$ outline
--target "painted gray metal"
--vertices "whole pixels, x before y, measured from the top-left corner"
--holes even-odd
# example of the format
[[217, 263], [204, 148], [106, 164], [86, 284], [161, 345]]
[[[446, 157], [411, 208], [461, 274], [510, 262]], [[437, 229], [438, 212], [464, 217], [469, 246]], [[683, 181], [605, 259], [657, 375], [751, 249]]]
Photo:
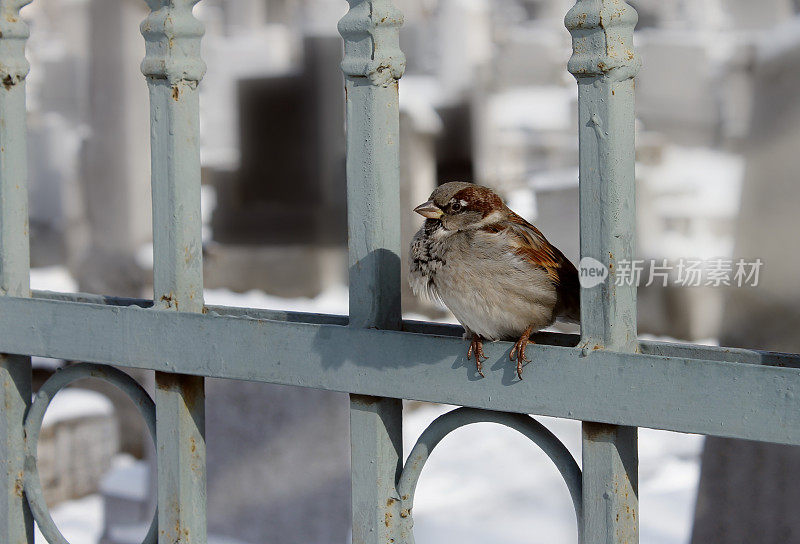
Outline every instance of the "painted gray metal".
[[[38, 390], [34, 401], [25, 419], [24, 427], [27, 439], [25, 445], [25, 474], [24, 483], [27, 497], [37, 524], [43, 536], [52, 544], [69, 544], [52, 519], [43, 495], [37, 463], [37, 452], [38, 440], [46, 410], [57, 393], [67, 386], [77, 381], [88, 378], [100, 378], [114, 385], [128, 395], [142, 416], [154, 442], [156, 438], [156, 423], [155, 404], [143, 387], [127, 374], [110, 366], [87, 363], [80, 363], [61, 370], [49, 378]], [[157, 543], [158, 523], [158, 512], [156, 512], [142, 544], [153, 544]]]
[[[419, 437], [404, 466], [392, 503], [395, 508], [397, 519], [403, 524], [400, 533], [407, 538], [398, 541], [413, 544], [411, 513], [413, 507], [415, 491], [424, 466], [433, 450], [448, 434], [466, 425], [483, 422], [489, 422], [503, 425], [518, 431], [539, 446], [551, 460], [559, 471], [570, 493], [575, 510], [579, 535], [582, 530], [582, 480], [581, 469], [564, 444], [552, 432], [528, 415], [461, 407], [439, 417], [431, 423]], [[578, 540], [583, 542], [582, 536]]]
[[[578, 84], [581, 258], [602, 263], [610, 273], [608, 280], [581, 293], [581, 346], [587, 349], [605, 349], [630, 353], [638, 351], [636, 323], [636, 285], [632, 282], [617, 285], [613, 276], [620, 262], [634, 260], [635, 224], [634, 169], [635, 159], [634, 132], [634, 79], [641, 63], [634, 53], [633, 33], [638, 14], [623, 0], [578, 0], [565, 18], [565, 23], [572, 36], [573, 52], [567, 68], [575, 77]], [[589, 542], [606, 543], [638, 542], [638, 454], [636, 429], [584, 422], [583, 431], [584, 511], [583, 532]]]
[[[193, 16], [192, 9], [198, 0], [147, 0], [151, 11], [140, 27], [146, 43], [146, 55], [141, 66], [149, 87], [151, 122], [151, 182], [153, 199], [154, 291], [155, 310], [166, 314], [199, 313], [203, 311], [202, 251], [200, 204], [199, 96], [198, 85], [206, 69], [200, 55], [200, 43], [204, 30], [202, 23]], [[204, 381], [202, 377], [156, 372], [156, 386], [159, 544], [206, 544], [206, 466]]]
[[351, 394], [350, 399], [352, 512], [353, 543], [385, 543], [396, 537], [397, 523], [392, 518], [393, 509], [388, 499], [396, 494], [395, 488], [402, 466], [402, 400], [382, 397], [366, 396]]
[[[26, 91], [25, 80], [30, 68], [23, 51], [29, 34], [28, 25], [20, 18], [20, 10], [29, 0], [0, 0], [0, 296], [29, 297], [29, 260], [26, 127]], [[24, 439], [22, 424], [24, 415], [31, 401], [31, 363], [26, 353], [20, 356], [0, 354], [0, 404], [3, 408], [0, 414], [0, 529], [0, 542], [15, 544], [33, 543], [33, 519], [23, 492], [23, 467]]]
[[[0, 299], [0, 351], [215, 377], [260, 381], [368, 395], [410, 399], [524, 413], [800, 445], [800, 368], [696, 359], [692, 357], [634, 354], [543, 345], [529, 346], [531, 379], [516, 381], [507, 359], [511, 344], [503, 341], [486, 345], [488, 377], [475, 381], [462, 339], [455, 337], [208, 314], [173, 313], [139, 308], [8, 297]], [[721, 354], [725, 351], [697, 346], [695, 354]]]
[[[349, 327], [353, 329], [399, 329], [401, 322], [400, 291], [399, 128], [398, 81], [405, 69], [405, 59], [399, 48], [399, 28], [403, 21], [402, 15], [389, 0], [349, 0], [349, 10], [337, 25], [346, 47], [341, 67], [345, 77], [347, 144], [347, 182], [349, 261]], [[353, 544], [376, 544], [390, 542], [396, 533], [387, 500], [393, 494], [402, 462], [402, 400], [351, 395], [351, 443]]]

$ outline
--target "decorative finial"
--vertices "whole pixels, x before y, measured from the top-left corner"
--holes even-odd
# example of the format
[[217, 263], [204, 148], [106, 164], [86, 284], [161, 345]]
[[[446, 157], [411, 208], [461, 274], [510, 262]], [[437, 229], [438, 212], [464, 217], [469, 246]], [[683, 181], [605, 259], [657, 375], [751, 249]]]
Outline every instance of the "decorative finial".
[[578, 0], [565, 17], [565, 25], [572, 35], [573, 53], [568, 63], [568, 70], [578, 79], [590, 77], [604, 77], [617, 81], [633, 78], [638, 72], [642, 61], [635, 55], [633, 44], [633, 32], [638, 19], [635, 9], [622, 0]]
[[200, 41], [204, 33], [203, 24], [192, 15], [192, 8], [200, 0], [146, 0], [151, 12], [141, 25], [141, 30], [146, 42], [146, 55], [140, 67], [145, 76], [157, 79], [167, 79], [172, 85], [182, 82], [197, 84], [205, 74], [206, 66], [200, 55]]
[[341, 67], [346, 76], [353, 78], [366, 78], [374, 85], [386, 87], [398, 81], [405, 71], [406, 59], [399, 46], [399, 28], [403, 23], [403, 14], [388, 0], [348, 0], [351, 8], [338, 24], [338, 29], [345, 42], [345, 55]]
[[29, 34], [28, 26], [20, 16], [20, 9], [29, 4], [32, 0], [0, 0], [0, 83], [4, 88], [9, 89], [25, 79], [29, 71], [30, 66], [25, 56], [25, 44]]

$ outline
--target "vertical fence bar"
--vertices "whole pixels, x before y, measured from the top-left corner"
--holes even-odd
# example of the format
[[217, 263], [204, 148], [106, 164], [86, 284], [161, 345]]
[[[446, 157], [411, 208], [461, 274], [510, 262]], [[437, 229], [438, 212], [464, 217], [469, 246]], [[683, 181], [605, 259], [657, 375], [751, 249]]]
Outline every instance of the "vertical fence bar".
[[[146, 55], [141, 69], [147, 78], [150, 94], [151, 126], [151, 144], [154, 244], [154, 293], [155, 309], [161, 311], [203, 312], [202, 253], [200, 201], [199, 105], [198, 85], [205, 71], [205, 65], [200, 56], [200, 42], [204, 28], [191, 12], [198, 0], [148, 0], [151, 13], [142, 24], [141, 30], [146, 42]], [[158, 495], [159, 517], [159, 544], [206, 544], [205, 404], [203, 377], [156, 372]]]
[[[31, 0], [0, 0], [0, 296], [30, 297], [28, 214], [25, 79], [30, 69], [25, 56], [25, 46], [29, 33], [27, 26], [20, 16], [20, 9]], [[24, 448], [23, 420], [31, 401], [31, 357], [14, 355], [0, 354], [0, 443], [0, 478], [3, 488], [0, 492], [0, 542], [12, 544], [33, 544], [33, 520], [23, 492]]]
[[[614, 277], [620, 263], [634, 259], [635, 206], [634, 193], [634, 79], [640, 64], [634, 53], [632, 33], [638, 19], [635, 10], [622, 0], [578, 0], [564, 20], [572, 36], [573, 52], [568, 68], [577, 80], [579, 100], [581, 255], [583, 268], [592, 264], [584, 259], [591, 258], [608, 268], [608, 280], [595, 288], [582, 288], [581, 301], [582, 344], [585, 350], [602, 349], [630, 352], [638, 350], [636, 322], [636, 287], [633, 283], [617, 285]], [[638, 543], [638, 457], [636, 428], [587, 423], [583, 426], [584, 538], [589, 543]]]
[[[338, 26], [345, 43], [345, 53], [342, 65], [345, 78], [347, 128], [347, 186], [349, 239], [350, 327], [398, 329], [401, 321], [400, 297], [399, 122], [398, 81], [405, 69], [405, 58], [399, 48], [399, 30], [404, 18], [389, 0], [348, 0], [351, 7]], [[395, 399], [364, 397], [353, 395], [351, 399], [351, 435], [353, 544], [376, 544], [389, 542], [395, 530], [394, 510], [390, 505], [402, 464], [402, 401]]]

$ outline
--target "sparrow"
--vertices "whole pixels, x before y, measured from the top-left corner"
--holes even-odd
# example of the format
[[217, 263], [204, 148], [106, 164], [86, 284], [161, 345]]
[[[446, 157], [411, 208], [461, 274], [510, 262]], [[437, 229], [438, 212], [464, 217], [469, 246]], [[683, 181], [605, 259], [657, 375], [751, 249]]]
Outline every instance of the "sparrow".
[[521, 380], [526, 347], [533, 332], [549, 326], [557, 319], [579, 323], [580, 286], [577, 269], [537, 228], [508, 208], [500, 197], [489, 188], [465, 182], [449, 182], [438, 187], [425, 202], [413, 210], [427, 219], [411, 243], [409, 280], [413, 292], [441, 302], [449, 309], [465, 329], [465, 338], [471, 340], [467, 354], [468, 361], [474, 354], [478, 373], [483, 376], [482, 361], [488, 358], [483, 354], [483, 341], [510, 340], [516, 342], [508, 357], [515, 362], [517, 375]]

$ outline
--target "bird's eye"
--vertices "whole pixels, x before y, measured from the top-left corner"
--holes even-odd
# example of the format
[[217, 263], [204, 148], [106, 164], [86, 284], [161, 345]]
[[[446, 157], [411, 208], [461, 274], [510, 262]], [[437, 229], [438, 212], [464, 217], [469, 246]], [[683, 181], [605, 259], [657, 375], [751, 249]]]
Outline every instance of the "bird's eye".
[[462, 206], [460, 202], [454, 202], [451, 206], [451, 210], [454, 212], [459, 212], [462, 208]]

